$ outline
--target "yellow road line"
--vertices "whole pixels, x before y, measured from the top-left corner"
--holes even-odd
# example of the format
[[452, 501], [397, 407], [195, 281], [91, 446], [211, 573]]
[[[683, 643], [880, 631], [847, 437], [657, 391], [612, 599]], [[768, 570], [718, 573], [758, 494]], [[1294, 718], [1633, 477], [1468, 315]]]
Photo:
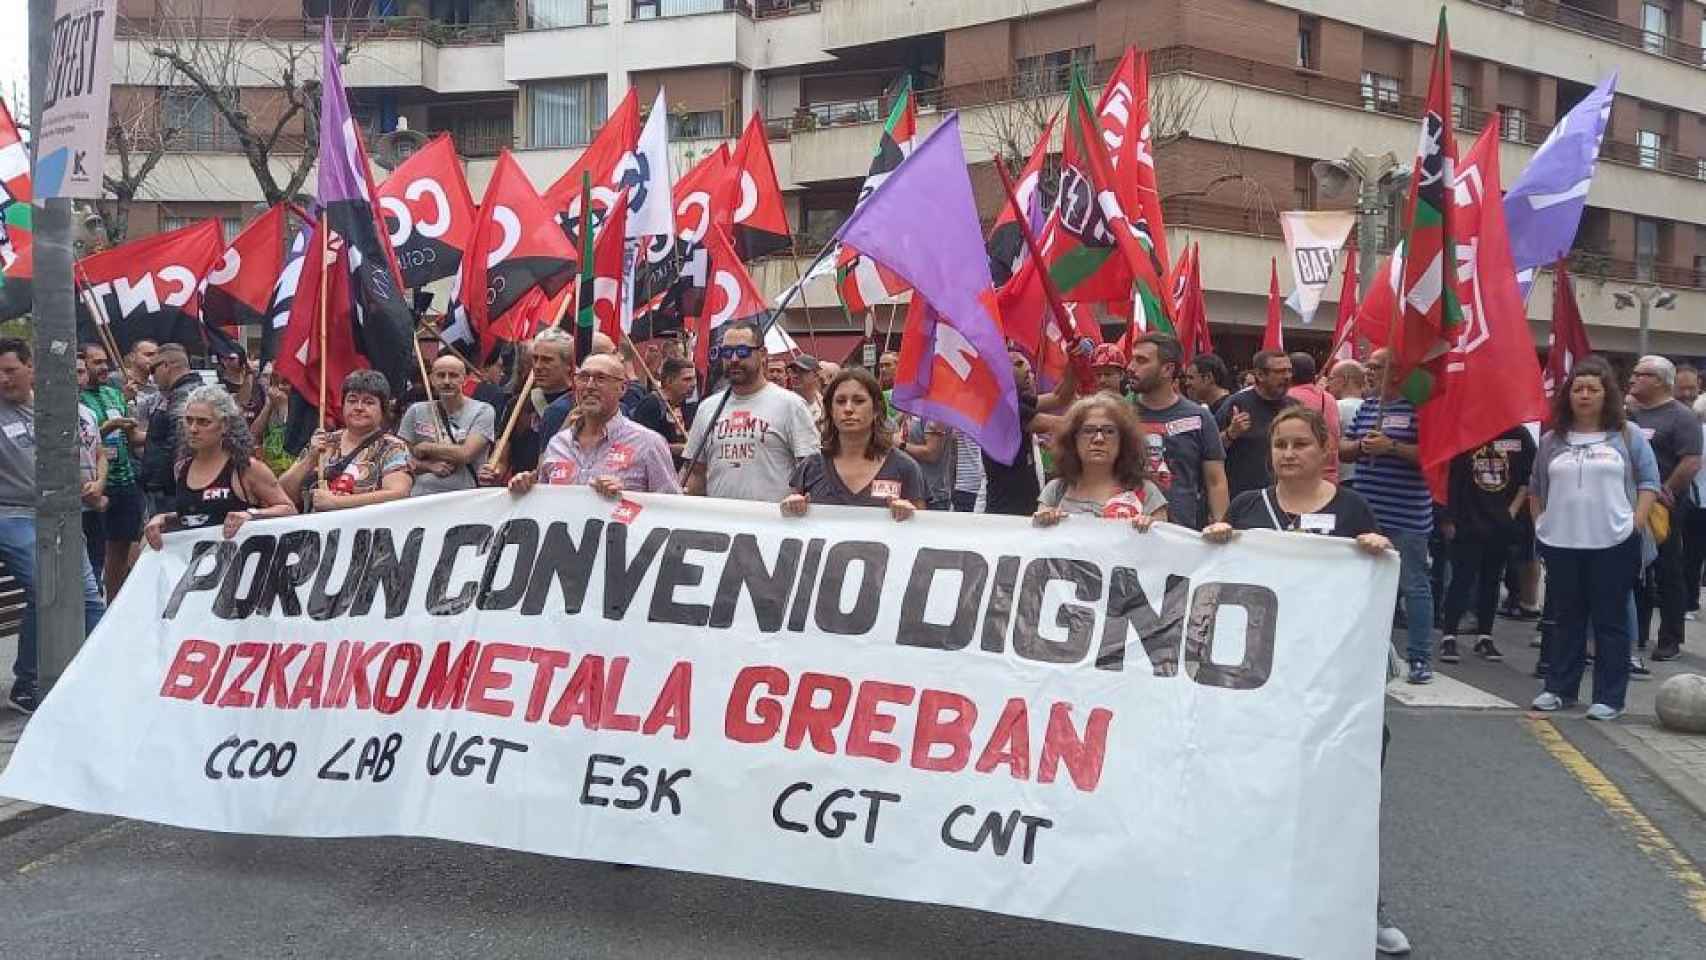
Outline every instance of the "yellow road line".
[[119, 820], [42, 857], [18, 868], [16, 872], [20, 875], [26, 875], [55, 864], [84, 849], [107, 838], [121, 829], [131, 824], [131, 821]]
[[1620, 788], [1584, 755], [1563, 737], [1551, 721], [1529, 715], [1522, 720], [1538, 741], [1633, 838], [1640, 849], [1683, 888], [1684, 899], [1702, 923], [1706, 923], [1706, 878], [1696, 866], [1649, 818], [1637, 809]]

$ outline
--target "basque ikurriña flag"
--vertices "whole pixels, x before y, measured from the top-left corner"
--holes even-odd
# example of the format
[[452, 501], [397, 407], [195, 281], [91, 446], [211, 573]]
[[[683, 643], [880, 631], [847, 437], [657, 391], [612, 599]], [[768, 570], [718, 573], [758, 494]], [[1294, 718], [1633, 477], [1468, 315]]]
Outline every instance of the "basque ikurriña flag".
[[359, 128], [351, 116], [329, 18], [323, 22], [322, 57], [323, 70], [318, 167], [318, 197], [324, 221], [329, 227], [328, 247], [338, 259], [326, 268], [325, 282], [348, 290], [347, 296], [330, 298], [348, 303], [348, 311], [327, 316], [326, 326], [348, 325], [354, 347], [367, 364], [386, 375], [394, 395], [400, 396], [416, 366], [414, 356], [414, 318], [410, 303], [404, 298], [400, 273], [379, 212], [368, 158]]
[[18, 131], [4, 102], [0, 100], [0, 268], [4, 269], [0, 281], [0, 321], [27, 314], [33, 306], [32, 286], [33, 262], [31, 227], [32, 184], [29, 153], [19, 136]]
[[896, 408], [963, 430], [993, 458], [1011, 464], [1019, 449], [1020, 427], [1012, 368], [1003, 341], [988, 260], [961, 140], [958, 113], [953, 113], [854, 211], [836, 238], [899, 276], [914, 290], [893, 393]]

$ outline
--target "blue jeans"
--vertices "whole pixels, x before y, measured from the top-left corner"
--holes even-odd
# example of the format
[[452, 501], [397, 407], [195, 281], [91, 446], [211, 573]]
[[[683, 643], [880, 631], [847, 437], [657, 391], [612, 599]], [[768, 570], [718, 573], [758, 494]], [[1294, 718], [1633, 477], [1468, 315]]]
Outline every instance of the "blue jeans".
[[[15, 688], [36, 686], [39, 654], [36, 617], [36, 523], [33, 517], [0, 517], [0, 561], [11, 576], [18, 581], [25, 594], [25, 605], [20, 626], [17, 658], [13, 666]], [[94, 630], [105, 611], [105, 604], [85, 551], [79, 551], [82, 569], [85, 616], [85, 637]]]
[[1429, 534], [1393, 530], [1386, 534], [1398, 551], [1401, 559], [1400, 592], [1403, 597], [1408, 637], [1406, 659], [1410, 661], [1420, 660], [1431, 663], [1434, 610], [1432, 585], [1429, 562]]
[[1549, 594], [1555, 593], [1557, 624], [1542, 657], [1547, 665], [1545, 689], [1567, 701], [1577, 700], [1585, 667], [1586, 641], [1590, 627], [1594, 638], [1593, 702], [1623, 710], [1625, 705], [1633, 634], [1629, 607], [1640, 555], [1640, 536], [1633, 536], [1620, 545], [1596, 550], [1558, 548], [1540, 545], [1547, 564]]

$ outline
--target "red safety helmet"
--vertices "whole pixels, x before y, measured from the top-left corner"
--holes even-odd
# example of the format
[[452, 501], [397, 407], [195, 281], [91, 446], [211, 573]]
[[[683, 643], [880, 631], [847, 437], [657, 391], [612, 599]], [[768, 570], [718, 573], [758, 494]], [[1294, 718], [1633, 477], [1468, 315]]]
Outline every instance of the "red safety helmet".
[[1113, 343], [1102, 343], [1096, 347], [1092, 355], [1091, 362], [1091, 368], [1112, 367], [1123, 369], [1127, 366], [1127, 360], [1119, 346]]

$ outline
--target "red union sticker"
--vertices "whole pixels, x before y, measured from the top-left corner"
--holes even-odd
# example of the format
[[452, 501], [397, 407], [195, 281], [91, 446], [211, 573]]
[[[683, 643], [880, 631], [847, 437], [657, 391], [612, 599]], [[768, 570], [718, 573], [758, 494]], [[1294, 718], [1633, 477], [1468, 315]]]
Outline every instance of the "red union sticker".
[[614, 509], [611, 516], [612, 521], [626, 525], [632, 523], [643, 509], [643, 505], [627, 498], [622, 498]]
[[897, 498], [901, 495], [901, 482], [897, 480], [874, 480], [871, 485], [872, 495], [875, 499], [890, 500]]
[[546, 485], [568, 485], [572, 483], [577, 472], [577, 466], [571, 461], [558, 460], [547, 462], [540, 467], [540, 478]]
[[624, 444], [617, 443], [612, 445], [606, 456], [606, 462], [613, 471], [620, 472], [627, 469], [633, 461], [634, 455], [633, 448]]

